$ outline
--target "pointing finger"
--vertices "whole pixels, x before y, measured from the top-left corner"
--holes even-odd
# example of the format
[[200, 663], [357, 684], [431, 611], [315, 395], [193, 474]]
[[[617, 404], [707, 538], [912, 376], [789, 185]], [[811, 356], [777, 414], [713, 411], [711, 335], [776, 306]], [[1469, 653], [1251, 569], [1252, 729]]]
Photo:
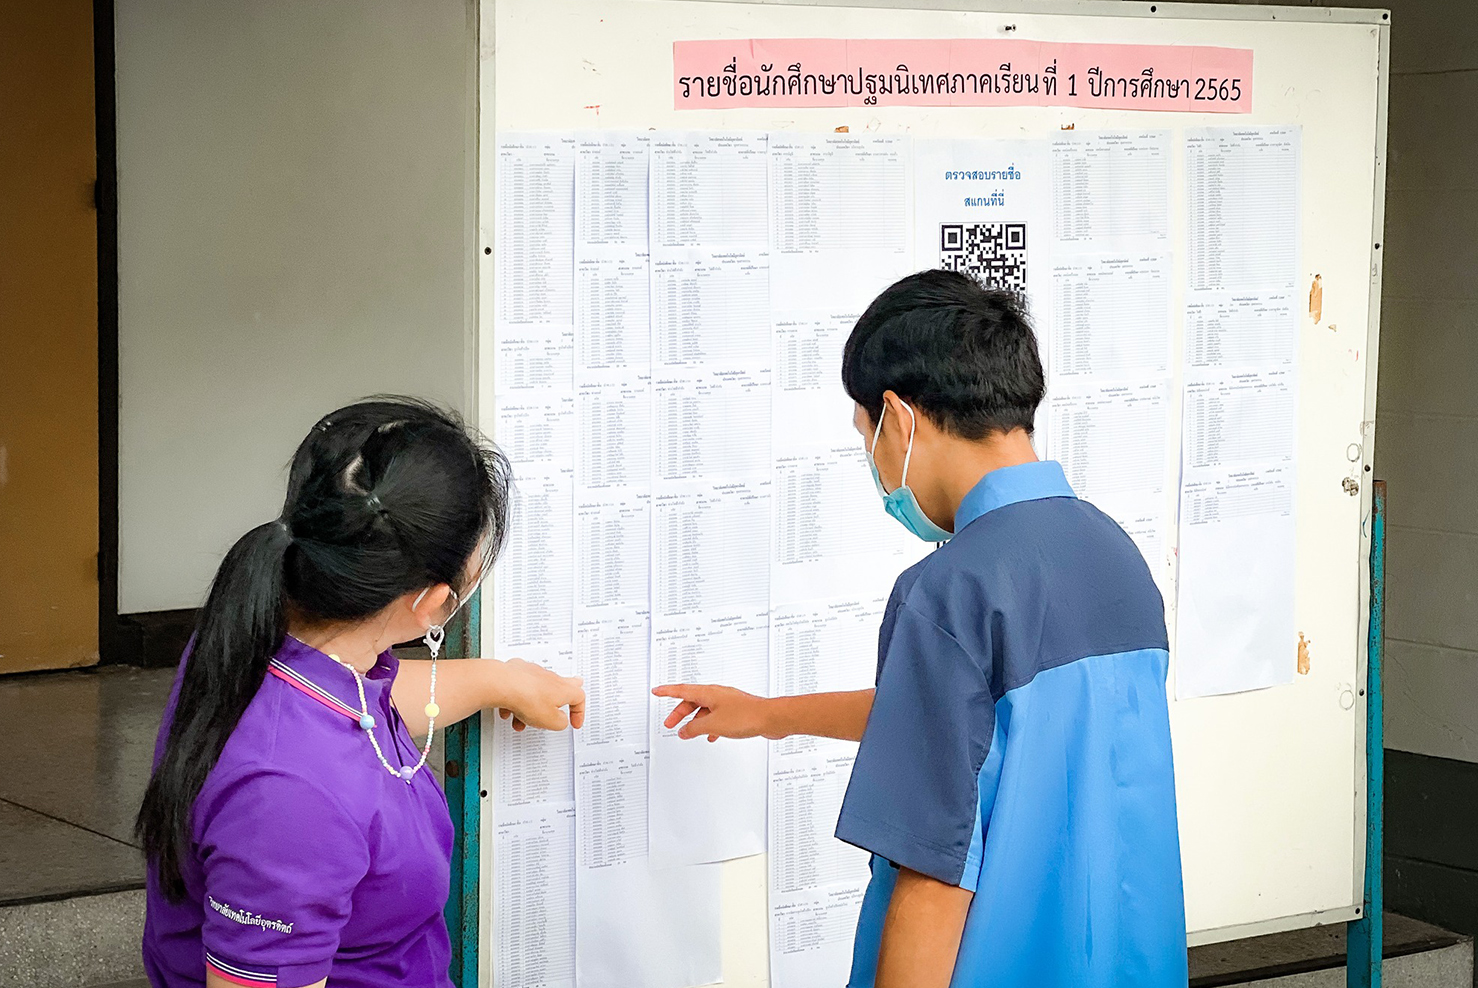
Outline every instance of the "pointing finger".
[[715, 690], [709, 686], [689, 684], [673, 684], [656, 687], [652, 692], [657, 696], [677, 698], [693, 702], [698, 706], [710, 706]]

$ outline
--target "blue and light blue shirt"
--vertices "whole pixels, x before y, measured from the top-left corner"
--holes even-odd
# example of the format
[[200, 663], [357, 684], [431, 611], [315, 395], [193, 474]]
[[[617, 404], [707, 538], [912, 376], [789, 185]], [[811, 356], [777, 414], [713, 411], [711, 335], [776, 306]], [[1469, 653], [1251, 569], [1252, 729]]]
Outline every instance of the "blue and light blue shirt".
[[951, 541], [899, 576], [881, 623], [876, 696], [838, 823], [837, 837], [873, 853], [872, 878], [860, 914], [850, 986], [868, 988], [874, 984], [883, 923], [899, 866], [973, 892], [951, 988], [1083, 988], [1179, 986], [1187, 982], [1186, 930], [1166, 688], [1168, 649], [1162, 599], [1139, 550], [1116, 523], [1073, 493], [1060, 466], [1048, 460], [989, 472], [960, 504]]

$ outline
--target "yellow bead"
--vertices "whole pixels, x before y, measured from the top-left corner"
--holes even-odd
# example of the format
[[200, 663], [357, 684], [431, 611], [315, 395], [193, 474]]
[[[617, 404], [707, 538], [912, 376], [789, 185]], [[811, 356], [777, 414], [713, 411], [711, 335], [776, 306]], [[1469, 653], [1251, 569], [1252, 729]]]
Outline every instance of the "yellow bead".
[[427, 704], [425, 708], [425, 714], [429, 719], [433, 719], [439, 716], [440, 712], [440, 708], [436, 703], [432, 702]]

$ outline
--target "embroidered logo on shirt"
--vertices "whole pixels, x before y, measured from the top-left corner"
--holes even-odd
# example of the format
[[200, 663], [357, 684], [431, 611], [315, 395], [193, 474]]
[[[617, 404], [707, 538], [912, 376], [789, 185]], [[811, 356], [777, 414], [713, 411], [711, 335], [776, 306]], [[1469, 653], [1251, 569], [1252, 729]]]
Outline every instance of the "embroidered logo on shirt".
[[208, 896], [210, 907], [225, 917], [241, 925], [253, 926], [286, 934], [291, 934], [293, 930], [293, 923], [285, 923], [280, 920], [267, 918], [259, 914], [254, 914], [249, 911], [237, 910]]

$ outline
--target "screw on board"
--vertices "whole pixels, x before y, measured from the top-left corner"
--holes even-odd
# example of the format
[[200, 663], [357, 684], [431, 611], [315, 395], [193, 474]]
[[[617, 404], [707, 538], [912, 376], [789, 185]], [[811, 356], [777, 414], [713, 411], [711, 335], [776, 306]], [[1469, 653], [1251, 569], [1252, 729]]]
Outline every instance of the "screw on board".
[[1342, 486], [1345, 492], [1353, 496], [1357, 495], [1360, 489], [1358, 481], [1351, 477], [1347, 477], [1342, 480]]

